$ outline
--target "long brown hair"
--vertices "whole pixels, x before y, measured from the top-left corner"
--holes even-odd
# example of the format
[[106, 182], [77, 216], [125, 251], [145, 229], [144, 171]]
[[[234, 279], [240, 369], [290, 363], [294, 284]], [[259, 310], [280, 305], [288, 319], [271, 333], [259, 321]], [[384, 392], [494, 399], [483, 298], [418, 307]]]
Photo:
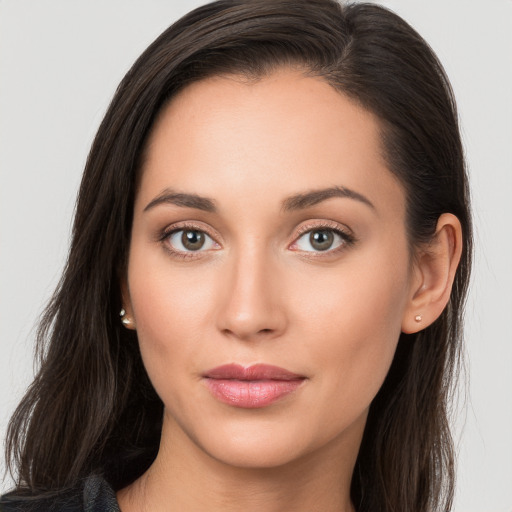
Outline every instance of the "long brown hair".
[[24, 489], [35, 495], [73, 486], [90, 473], [101, 472], [117, 490], [140, 476], [155, 458], [159, 443], [163, 406], [150, 383], [142, 363], [135, 333], [121, 328], [119, 276], [124, 272], [129, 244], [136, 182], [146, 138], [161, 107], [186, 85], [211, 75], [238, 73], [257, 80], [280, 66], [297, 66], [355, 100], [379, 118], [384, 151], [390, 169], [403, 184], [407, 195], [407, 228], [411, 247], [429, 241], [435, 231], [437, 218], [446, 211], [457, 215], [462, 225], [464, 246], [449, 303], [437, 322], [415, 335], [401, 335], [392, 367], [371, 407], [352, 482], [352, 497], [358, 512], [449, 511], [454, 487], [454, 457], [447, 416], [450, 388], [457, 371], [462, 334], [462, 314], [471, 265], [471, 226], [468, 188], [454, 98], [443, 68], [424, 40], [396, 14], [374, 4], [341, 4], [333, 0], [221, 0], [196, 9], [177, 21], [151, 44], [122, 80], [92, 145], [81, 184], [67, 266], [38, 331], [39, 372], [9, 423], [6, 449], [8, 465], [15, 476], [19, 493]]

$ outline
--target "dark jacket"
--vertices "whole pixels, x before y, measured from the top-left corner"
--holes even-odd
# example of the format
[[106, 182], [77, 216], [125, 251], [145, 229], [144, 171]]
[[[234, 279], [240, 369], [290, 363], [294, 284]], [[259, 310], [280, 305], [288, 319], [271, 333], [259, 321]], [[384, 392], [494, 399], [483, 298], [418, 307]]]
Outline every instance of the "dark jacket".
[[100, 476], [96, 475], [92, 475], [75, 488], [61, 492], [50, 497], [41, 498], [13, 493], [7, 494], [0, 498], [0, 512], [120, 512], [115, 493], [108, 483]]

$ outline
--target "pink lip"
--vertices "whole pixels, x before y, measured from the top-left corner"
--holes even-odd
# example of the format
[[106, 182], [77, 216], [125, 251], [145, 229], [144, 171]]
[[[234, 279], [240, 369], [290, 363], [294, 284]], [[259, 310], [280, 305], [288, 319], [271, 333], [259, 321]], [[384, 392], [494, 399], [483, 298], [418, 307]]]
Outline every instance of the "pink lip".
[[229, 364], [214, 368], [205, 373], [204, 377], [209, 390], [219, 400], [230, 405], [242, 408], [261, 408], [273, 403], [296, 390], [304, 381], [305, 377], [275, 366], [260, 364], [246, 367], [236, 364]]

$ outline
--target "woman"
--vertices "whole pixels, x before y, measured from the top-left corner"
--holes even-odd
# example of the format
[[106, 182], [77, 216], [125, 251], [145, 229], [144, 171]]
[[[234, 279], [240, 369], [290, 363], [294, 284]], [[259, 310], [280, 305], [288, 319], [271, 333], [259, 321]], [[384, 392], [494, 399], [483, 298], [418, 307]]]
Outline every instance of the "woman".
[[39, 331], [44, 357], [39, 374], [11, 420], [7, 446], [9, 466], [20, 474], [16, 491], [2, 499], [2, 510], [212, 510], [432, 511], [449, 509], [453, 491], [453, 455], [446, 415], [448, 389], [457, 366], [462, 310], [470, 269], [471, 233], [468, 191], [454, 101], [444, 71], [424, 41], [399, 17], [375, 5], [341, 5], [331, 0], [291, 1], [218, 1], [191, 12], [168, 29], [141, 56], [121, 83], [93, 144], [81, 185], [68, 266]]

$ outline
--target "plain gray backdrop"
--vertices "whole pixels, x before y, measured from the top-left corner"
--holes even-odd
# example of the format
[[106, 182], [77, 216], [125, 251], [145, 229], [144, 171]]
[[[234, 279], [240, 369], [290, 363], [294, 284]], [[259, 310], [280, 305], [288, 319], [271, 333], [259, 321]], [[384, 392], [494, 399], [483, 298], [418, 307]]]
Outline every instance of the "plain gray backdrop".
[[[89, 146], [115, 88], [133, 61], [159, 33], [184, 13], [204, 2], [185, 0], [0, 0], [0, 434], [3, 438], [8, 418], [31, 380], [34, 325], [59, 278], [65, 260], [76, 193]], [[459, 452], [459, 476], [455, 512], [512, 512], [512, 329], [512, 161], [512, 0], [388, 0], [381, 2], [405, 18], [426, 38], [439, 56], [450, 76], [458, 102], [472, 188], [476, 242], [475, 268], [467, 310], [467, 337], [468, 399], [454, 406], [454, 430]], [[0, 487], [0, 492], [12, 485], [8, 479]]]

